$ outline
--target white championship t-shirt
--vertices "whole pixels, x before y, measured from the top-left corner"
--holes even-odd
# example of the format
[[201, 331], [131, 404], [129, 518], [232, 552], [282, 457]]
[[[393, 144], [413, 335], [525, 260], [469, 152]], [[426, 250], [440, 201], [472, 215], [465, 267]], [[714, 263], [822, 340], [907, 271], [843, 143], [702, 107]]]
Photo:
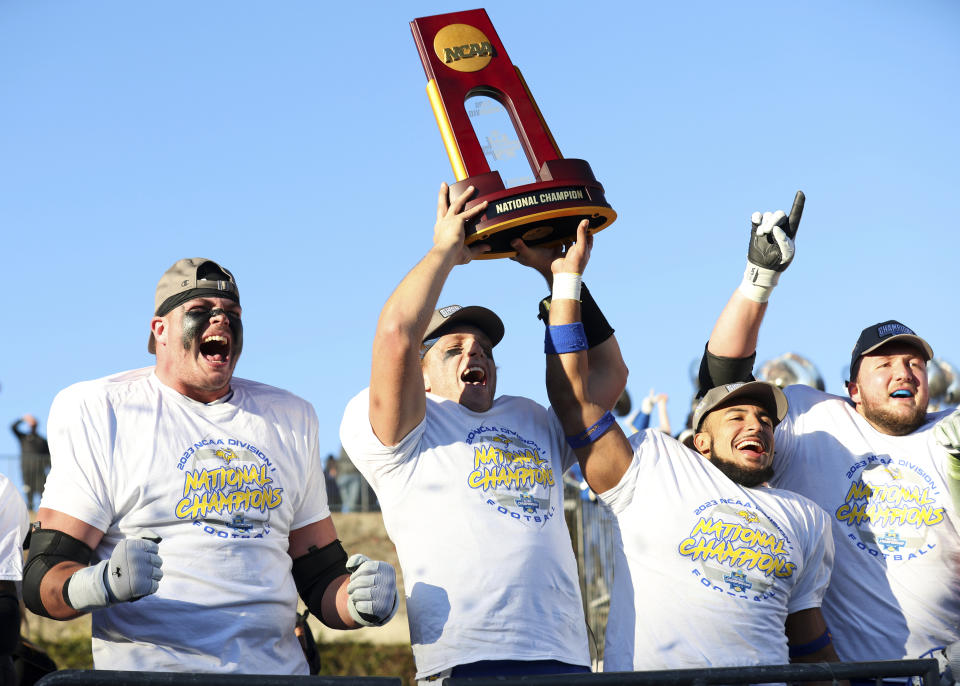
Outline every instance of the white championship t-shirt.
[[598, 496], [616, 515], [616, 552], [613, 588], [605, 642], [604, 672], [789, 663], [785, 626], [786, 615], [819, 606], [830, 579], [833, 551], [828, 518], [821, 508], [800, 495], [763, 486], [748, 489], [733, 482], [704, 457], [655, 429], [632, 435], [633, 461], [618, 485]]
[[563, 511], [562, 474], [574, 459], [554, 414], [528, 398], [501, 396], [487, 413], [474, 412], [452, 401], [427, 393], [426, 418], [395, 447], [384, 447], [371, 431], [368, 412], [369, 398], [366, 389], [348, 403], [341, 427], [341, 444], [378, 495], [388, 535], [396, 546], [403, 575], [411, 637], [419, 679], [457, 665], [484, 660], [557, 660], [588, 667], [590, 663], [577, 568]]
[[7, 477], [0, 473], [0, 580], [20, 582], [22, 578], [23, 568], [23, 542], [29, 530], [29, 517], [26, 505], [23, 498]]
[[92, 612], [93, 652], [97, 669], [127, 670], [299, 674], [309, 671], [294, 632], [297, 597], [288, 550], [289, 532], [330, 516], [318, 448], [316, 413], [309, 403], [283, 390], [234, 377], [231, 383], [232, 395], [227, 401], [208, 405], [192, 401], [161, 383], [149, 367], [71, 386], [55, 397], [48, 422], [52, 464], [41, 506], [65, 513], [106, 532], [92, 561], [108, 558], [121, 538], [159, 536], [163, 575], [156, 594]]
[[908, 436], [889, 436], [874, 429], [847, 400], [802, 385], [785, 388], [789, 404], [788, 416], [777, 426], [774, 485], [806, 495], [824, 508], [832, 520], [836, 548], [836, 562], [830, 587], [824, 599], [823, 612], [841, 661], [861, 661], [914, 658], [929, 650], [960, 640], [960, 539], [944, 474], [947, 453], [934, 440], [932, 426], [951, 411], [929, 414], [926, 423]]

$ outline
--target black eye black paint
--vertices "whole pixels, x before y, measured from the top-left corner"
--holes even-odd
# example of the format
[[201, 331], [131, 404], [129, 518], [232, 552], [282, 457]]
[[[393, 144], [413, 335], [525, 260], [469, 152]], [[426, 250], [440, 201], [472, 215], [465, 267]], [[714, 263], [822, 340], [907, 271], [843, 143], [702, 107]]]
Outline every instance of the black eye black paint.
[[232, 334], [233, 342], [233, 354], [234, 360], [239, 356], [243, 346], [243, 330], [241, 317], [234, 313], [226, 311], [221, 308], [203, 309], [195, 308], [184, 312], [182, 330], [182, 341], [185, 349], [189, 351], [194, 341], [198, 343], [211, 318], [218, 315], [225, 314]]
[[194, 340], [198, 340], [209, 319], [211, 310], [198, 310], [196, 309], [184, 312], [182, 330], [182, 341], [185, 349], [190, 349]]

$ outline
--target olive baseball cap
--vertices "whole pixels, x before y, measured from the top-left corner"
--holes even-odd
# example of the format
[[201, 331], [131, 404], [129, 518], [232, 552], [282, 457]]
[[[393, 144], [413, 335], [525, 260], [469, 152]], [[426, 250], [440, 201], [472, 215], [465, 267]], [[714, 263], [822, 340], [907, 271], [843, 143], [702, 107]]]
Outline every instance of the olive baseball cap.
[[454, 304], [439, 308], [433, 313], [422, 340], [424, 342], [438, 338], [455, 326], [464, 325], [472, 325], [481, 330], [490, 340], [492, 345], [496, 346], [503, 338], [505, 329], [502, 321], [495, 313], [488, 309], [480, 306], [473, 306], [463, 307]]
[[704, 418], [708, 413], [730, 400], [741, 398], [757, 401], [775, 420], [774, 425], [778, 424], [786, 415], [788, 407], [786, 397], [779, 387], [771, 383], [762, 381], [732, 383], [714, 387], [705, 394], [694, 410], [692, 424], [694, 431], [699, 431]]
[[857, 365], [861, 357], [891, 342], [900, 341], [910, 344], [923, 351], [928, 361], [933, 357], [932, 347], [908, 327], [895, 320], [890, 320], [864, 328], [853, 349], [850, 364], [850, 377], [848, 381], [852, 382], [856, 374]]
[[[207, 296], [229, 299], [239, 303], [239, 291], [234, 277], [230, 271], [214, 261], [206, 258], [186, 258], [177, 261], [161, 277], [156, 288], [154, 316], [164, 316], [179, 305], [194, 298]], [[148, 351], [155, 354], [157, 346], [152, 331], [148, 343]]]

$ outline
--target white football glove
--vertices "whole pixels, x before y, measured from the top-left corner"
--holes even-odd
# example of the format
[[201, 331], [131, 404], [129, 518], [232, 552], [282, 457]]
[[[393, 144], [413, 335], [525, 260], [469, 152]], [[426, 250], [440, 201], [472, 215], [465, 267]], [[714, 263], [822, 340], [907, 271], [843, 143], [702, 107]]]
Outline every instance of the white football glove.
[[960, 409], [938, 421], [934, 428], [934, 436], [938, 443], [942, 446], [954, 457], [960, 458]]
[[364, 626], [381, 626], [387, 623], [397, 612], [399, 605], [395, 570], [391, 565], [383, 561], [374, 561], [361, 554], [354, 554], [347, 560], [346, 569], [352, 573], [347, 587], [348, 597], [348, 610], [353, 620]]
[[76, 572], [70, 577], [67, 587], [67, 600], [74, 609], [84, 611], [105, 607], [121, 602], [131, 602], [157, 591], [162, 577], [162, 560], [158, 554], [159, 547], [156, 541], [140, 538], [127, 538], [118, 543], [109, 559]]

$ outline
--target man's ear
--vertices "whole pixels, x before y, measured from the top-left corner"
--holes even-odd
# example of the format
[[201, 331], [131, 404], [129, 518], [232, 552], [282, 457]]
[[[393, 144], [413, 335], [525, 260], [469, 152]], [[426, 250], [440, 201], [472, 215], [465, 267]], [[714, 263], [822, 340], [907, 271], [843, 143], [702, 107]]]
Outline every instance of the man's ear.
[[860, 392], [858, 384], [854, 381], [847, 382], [847, 391], [849, 396], [855, 405], [859, 405], [861, 401]]
[[704, 456], [709, 458], [710, 456], [712, 445], [712, 441], [709, 434], [703, 432], [699, 432], [694, 435], [693, 441], [695, 449]]
[[422, 366], [422, 373], [424, 385], [425, 392], [431, 392], [431, 384], [426, 368]]
[[162, 317], [154, 316], [151, 320], [150, 324], [151, 326], [151, 330], [157, 343], [157, 347], [159, 347], [160, 342], [165, 340], [165, 328], [166, 322]]

